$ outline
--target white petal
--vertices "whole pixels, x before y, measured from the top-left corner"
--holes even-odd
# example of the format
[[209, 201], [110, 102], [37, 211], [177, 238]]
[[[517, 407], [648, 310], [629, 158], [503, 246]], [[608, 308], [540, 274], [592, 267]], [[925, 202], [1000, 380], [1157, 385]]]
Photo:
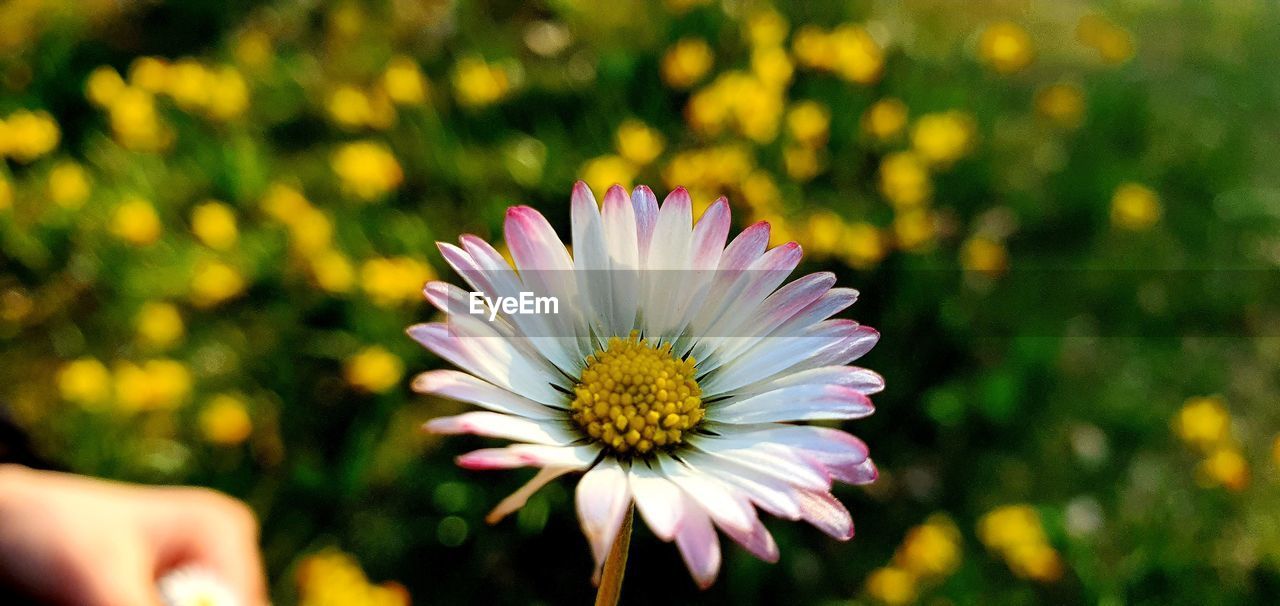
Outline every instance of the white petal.
[[649, 187], [641, 185], [633, 190], [631, 199], [634, 212], [637, 229], [638, 258], [643, 261], [648, 258], [653, 231], [657, 223], [658, 207], [656, 197]]
[[854, 536], [854, 528], [852, 519], [846, 508], [828, 492], [812, 491], [800, 491], [802, 518], [823, 532], [839, 540], [848, 540]]
[[796, 495], [796, 489], [789, 481], [733, 460], [694, 452], [686, 455], [686, 459], [692, 464], [713, 474], [744, 492], [750, 500], [763, 510], [777, 517], [794, 520], [800, 519], [800, 510]]
[[658, 459], [662, 473], [701, 506], [719, 525], [730, 526], [743, 532], [750, 532], [754, 514], [749, 504], [743, 500], [739, 500], [732, 491], [719, 481], [707, 474], [692, 468], [679, 461]]
[[721, 555], [719, 541], [708, 514], [685, 494], [686, 506], [686, 515], [675, 539], [677, 545], [685, 562], [698, 586], [704, 589], [710, 587], [715, 581], [721, 562]]
[[694, 227], [692, 239], [692, 248], [691, 253], [693, 257], [692, 267], [696, 270], [713, 270], [718, 267], [724, 248], [730, 226], [731, 215], [728, 201], [722, 196], [706, 209]]
[[630, 333], [635, 324], [639, 301], [639, 282], [640, 260], [637, 245], [637, 231], [633, 206], [624, 190], [618, 185], [609, 189], [604, 198], [602, 216], [605, 238], [610, 264], [614, 323], [611, 327], [612, 335], [625, 335]]
[[[503, 338], [482, 322], [465, 316], [459, 316], [449, 325], [435, 323], [414, 325], [407, 330], [408, 334], [428, 349], [457, 366], [491, 383], [526, 396], [544, 404], [563, 405], [564, 395], [553, 388], [552, 384], [560, 380], [541, 362], [534, 363], [508, 339]], [[462, 337], [455, 334], [464, 328], [472, 333]]]
[[762, 423], [771, 422], [854, 419], [868, 416], [874, 412], [874, 407], [867, 396], [856, 390], [838, 385], [804, 384], [783, 388], [712, 406], [708, 412], [708, 417], [720, 422], [731, 423]]
[[552, 446], [533, 444], [514, 444], [507, 447], [480, 449], [459, 456], [456, 462], [461, 467], [474, 470], [507, 469], [523, 467], [561, 467], [573, 469], [586, 469], [598, 456], [600, 449], [588, 446]]
[[562, 419], [567, 414], [564, 410], [553, 408], [516, 394], [507, 389], [495, 386], [471, 375], [453, 370], [435, 370], [420, 374], [413, 380], [412, 388], [419, 393], [436, 395], [459, 401], [475, 404], [496, 412], [512, 414], [535, 419]]
[[735, 393], [742, 395], [751, 395], [785, 387], [807, 384], [822, 384], [839, 385], [854, 389], [866, 395], [878, 393], [884, 389], [884, 379], [878, 373], [864, 368], [840, 365], [841, 366], [825, 366], [782, 375], [770, 380], [761, 381], [744, 387]]
[[424, 430], [439, 434], [470, 434], [511, 440], [518, 442], [553, 445], [570, 445], [581, 437], [568, 428], [562, 420], [549, 420], [537, 421], [511, 415], [489, 412], [471, 412], [454, 416], [434, 418], [424, 424]]
[[644, 464], [637, 463], [632, 465], [629, 474], [630, 485], [638, 511], [657, 537], [664, 541], [672, 541], [679, 528], [685, 512], [685, 501], [682, 492], [675, 484]]
[[620, 528], [631, 502], [627, 474], [614, 460], [606, 459], [587, 472], [579, 482], [576, 494], [577, 509], [581, 526], [591, 546], [597, 572], [601, 569]]
[[753, 516], [751, 528], [745, 532], [723, 525], [719, 526], [727, 535], [754, 555], [767, 562], [774, 563], [778, 561], [779, 551], [775, 541], [758, 517]]

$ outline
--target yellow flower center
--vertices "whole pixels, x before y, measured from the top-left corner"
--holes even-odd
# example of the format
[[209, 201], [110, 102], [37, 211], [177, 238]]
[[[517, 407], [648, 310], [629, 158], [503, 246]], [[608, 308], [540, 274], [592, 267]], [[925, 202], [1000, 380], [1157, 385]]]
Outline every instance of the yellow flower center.
[[670, 343], [654, 347], [633, 332], [628, 339], [613, 337], [606, 347], [587, 358], [587, 365], [575, 387], [571, 410], [572, 420], [590, 437], [619, 455], [645, 455], [657, 449], [669, 449], [682, 444], [685, 435], [700, 423], [705, 413], [700, 388], [695, 378], [697, 361], [692, 358], [679, 359], [672, 355]]

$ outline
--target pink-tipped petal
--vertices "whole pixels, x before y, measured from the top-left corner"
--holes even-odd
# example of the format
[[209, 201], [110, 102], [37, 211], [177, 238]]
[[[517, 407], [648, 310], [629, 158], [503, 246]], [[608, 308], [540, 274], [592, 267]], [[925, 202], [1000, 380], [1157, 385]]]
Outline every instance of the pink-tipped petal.
[[721, 554], [719, 541], [709, 516], [691, 497], [686, 496], [686, 514], [682, 525], [677, 533], [675, 540], [685, 563], [698, 586], [702, 589], [710, 587], [717, 577], [721, 561]]
[[718, 267], [725, 245], [730, 226], [731, 215], [727, 200], [722, 197], [708, 207], [694, 227], [692, 251], [694, 269], [714, 269]]
[[414, 378], [412, 388], [419, 393], [435, 395], [463, 402], [475, 404], [496, 412], [511, 414], [534, 419], [561, 419], [564, 415], [563, 411], [547, 406], [486, 382], [466, 373], [448, 369], [425, 372]]
[[831, 420], [844, 420], [862, 418], [874, 413], [874, 406], [868, 397], [857, 390], [837, 385], [800, 385], [767, 392], [715, 407], [709, 417], [718, 421], [737, 424], [800, 421]]
[[745, 532], [726, 526], [720, 526], [722, 531], [741, 546], [761, 560], [771, 563], [777, 563], [780, 554], [777, 545], [772, 536], [758, 517], [754, 517], [751, 528]]
[[719, 269], [724, 270], [741, 270], [747, 267], [765, 252], [770, 238], [770, 225], [764, 221], [760, 221], [750, 226], [733, 239], [726, 248], [721, 258]]
[[564, 271], [572, 268], [571, 260], [563, 244], [549, 223], [541, 213], [527, 205], [508, 208], [504, 225], [505, 239], [518, 269], [523, 273], [531, 270], [554, 271]]
[[659, 210], [655, 194], [649, 187], [641, 185], [635, 188], [632, 193], [631, 199], [637, 230], [637, 240], [639, 259], [647, 259], [654, 229], [656, 225]]
[[424, 424], [424, 431], [440, 434], [470, 434], [530, 443], [553, 445], [568, 445], [579, 439], [578, 434], [569, 430], [561, 421], [546, 420], [540, 421], [492, 412], [471, 412], [454, 416], [434, 418]]
[[598, 574], [621, 526], [631, 502], [630, 492], [626, 473], [614, 460], [606, 459], [587, 472], [579, 482], [576, 493], [577, 512], [582, 529], [590, 545], [595, 561], [595, 569]]
[[552, 446], [532, 444], [515, 444], [501, 448], [489, 448], [472, 451], [459, 456], [456, 461], [459, 466], [471, 470], [510, 469], [524, 467], [560, 467], [574, 469], [585, 469], [596, 459], [597, 449], [585, 446]]
[[843, 541], [854, 537], [854, 527], [852, 519], [847, 509], [833, 496], [829, 492], [809, 491], [801, 491], [799, 494], [803, 519], [830, 536]]
[[562, 475], [575, 470], [571, 467], [546, 467], [539, 470], [533, 478], [519, 489], [502, 500], [485, 518], [486, 522], [491, 525], [496, 524], [508, 515], [518, 510], [524, 506], [529, 498], [544, 486]]

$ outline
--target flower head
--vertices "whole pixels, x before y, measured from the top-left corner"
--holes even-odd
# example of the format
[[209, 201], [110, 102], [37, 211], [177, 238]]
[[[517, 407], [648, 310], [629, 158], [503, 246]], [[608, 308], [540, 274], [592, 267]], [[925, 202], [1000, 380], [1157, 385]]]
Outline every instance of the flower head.
[[[444, 257], [475, 291], [440, 282], [427, 284], [426, 298], [446, 315], [447, 322], [415, 325], [407, 331], [415, 340], [463, 370], [427, 371], [413, 380], [415, 390], [476, 404], [488, 410], [431, 420], [425, 429], [444, 434], [468, 433], [517, 441], [505, 448], [485, 448], [460, 456], [459, 465], [471, 469], [542, 468], [527, 485], [500, 503], [489, 518], [494, 521], [517, 509], [540, 487], [566, 473], [583, 472], [576, 493], [577, 511], [599, 570], [632, 504], [661, 540], [675, 541], [698, 585], [709, 586], [717, 575], [721, 557], [716, 527], [761, 559], [776, 561], [777, 547], [756, 511], [808, 522], [841, 541], [854, 534], [850, 514], [830, 493], [833, 480], [862, 485], [878, 475], [862, 441], [838, 429], [793, 424], [802, 421], [855, 419], [873, 413], [868, 396], [883, 389], [883, 380], [873, 371], [845, 365], [872, 349], [879, 333], [850, 320], [830, 318], [854, 302], [856, 291], [834, 287], [834, 275], [817, 272], [782, 285], [802, 256], [794, 241], [767, 250], [771, 227], [763, 222], [752, 225], [727, 244], [731, 217], [726, 199], [717, 200], [694, 223], [692, 200], [680, 187], [660, 205], [648, 187], [637, 187], [630, 196], [618, 185], [607, 190], [601, 210], [587, 185], [578, 182], [572, 197], [572, 257], [543, 215], [528, 207], [509, 208], [504, 230], [516, 271], [491, 244], [466, 234], [459, 245], [439, 244]], [[522, 313], [501, 301], [528, 290], [563, 302], [554, 313]]]

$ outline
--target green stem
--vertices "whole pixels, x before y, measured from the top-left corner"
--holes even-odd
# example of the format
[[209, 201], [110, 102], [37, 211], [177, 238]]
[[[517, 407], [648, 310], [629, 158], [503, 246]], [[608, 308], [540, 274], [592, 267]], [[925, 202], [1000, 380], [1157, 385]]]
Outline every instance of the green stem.
[[623, 578], [626, 566], [633, 523], [633, 508], [629, 506], [617, 536], [605, 561], [594, 606], [616, 606], [619, 601]]

